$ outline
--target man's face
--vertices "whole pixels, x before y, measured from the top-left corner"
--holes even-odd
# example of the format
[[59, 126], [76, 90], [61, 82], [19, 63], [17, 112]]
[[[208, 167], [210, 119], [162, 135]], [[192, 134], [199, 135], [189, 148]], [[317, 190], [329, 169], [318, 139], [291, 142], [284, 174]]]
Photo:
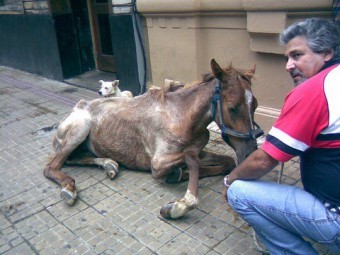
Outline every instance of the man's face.
[[312, 51], [307, 44], [305, 37], [299, 36], [289, 41], [286, 47], [285, 55], [287, 58], [286, 70], [289, 72], [296, 86], [318, 73], [318, 72], [324, 64], [324, 63], [332, 58], [333, 54], [317, 53]]

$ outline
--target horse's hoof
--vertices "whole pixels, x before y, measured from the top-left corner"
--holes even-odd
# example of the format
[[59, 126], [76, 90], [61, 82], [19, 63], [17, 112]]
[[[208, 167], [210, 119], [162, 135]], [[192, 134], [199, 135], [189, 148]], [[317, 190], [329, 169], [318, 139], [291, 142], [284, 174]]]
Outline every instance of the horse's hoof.
[[72, 192], [66, 189], [66, 187], [62, 189], [60, 194], [62, 199], [69, 205], [73, 205], [73, 204], [75, 200], [77, 195], [76, 191], [75, 190], [72, 194]]
[[108, 176], [112, 181], [117, 175], [118, 175], [119, 171], [118, 165], [113, 164], [115, 163], [109, 162], [104, 165], [104, 169], [105, 169]]
[[174, 204], [170, 203], [165, 205], [161, 208], [160, 213], [163, 218], [169, 219], [173, 219], [173, 217], [171, 215], [171, 211], [173, 207], [173, 205]]
[[163, 206], [160, 211], [161, 216], [167, 219], [176, 219], [182, 217], [186, 212], [190, 210], [188, 206], [187, 206], [183, 203], [179, 201], [175, 201], [177, 202], [171, 202]]

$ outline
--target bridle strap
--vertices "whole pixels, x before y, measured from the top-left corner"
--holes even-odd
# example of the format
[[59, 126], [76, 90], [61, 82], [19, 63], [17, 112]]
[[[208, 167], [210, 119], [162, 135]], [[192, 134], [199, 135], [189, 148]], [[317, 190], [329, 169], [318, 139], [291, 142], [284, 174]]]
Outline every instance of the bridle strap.
[[227, 136], [231, 136], [243, 139], [252, 139], [254, 140], [264, 134], [263, 130], [260, 127], [251, 117], [250, 108], [248, 108], [249, 112], [251, 128], [247, 133], [243, 133], [239, 132], [227, 127], [224, 122], [223, 115], [222, 101], [221, 90], [221, 82], [219, 79], [215, 79], [217, 80], [213, 96], [211, 100], [211, 107], [212, 117], [215, 121], [216, 114], [216, 110], [218, 111], [221, 129], [221, 135], [224, 141], [228, 144], [230, 144], [229, 137]]

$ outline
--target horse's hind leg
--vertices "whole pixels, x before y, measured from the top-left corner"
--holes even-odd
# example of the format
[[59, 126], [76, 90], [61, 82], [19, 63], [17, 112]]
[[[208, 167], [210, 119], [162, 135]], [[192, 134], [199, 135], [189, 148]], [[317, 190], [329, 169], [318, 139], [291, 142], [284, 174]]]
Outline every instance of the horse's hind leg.
[[66, 152], [61, 152], [61, 153], [56, 154], [50, 162], [45, 166], [44, 171], [44, 176], [49, 179], [57, 183], [62, 187], [61, 196], [66, 202], [67, 204], [71, 205], [73, 204], [75, 200], [77, 195], [75, 185], [75, 180], [71, 177], [64, 173], [60, 171], [61, 167], [69, 154]]
[[71, 177], [66, 174], [61, 172], [61, 168], [64, 163], [70, 154], [85, 140], [89, 133], [91, 126], [91, 118], [88, 113], [79, 114], [75, 111], [74, 111], [60, 124], [53, 144], [56, 150], [55, 154], [45, 167], [44, 170], [44, 176], [49, 179], [56, 182], [62, 187], [61, 196], [69, 205], [73, 204], [77, 196], [75, 184], [75, 180]]
[[80, 158], [68, 160], [66, 162], [67, 165], [77, 165], [81, 166], [86, 165], [95, 165], [100, 166], [105, 170], [108, 177], [112, 180], [118, 175], [119, 171], [119, 166], [117, 162], [109, 158], [103, 158], [87, 157], [83, 157], [85, 158]]

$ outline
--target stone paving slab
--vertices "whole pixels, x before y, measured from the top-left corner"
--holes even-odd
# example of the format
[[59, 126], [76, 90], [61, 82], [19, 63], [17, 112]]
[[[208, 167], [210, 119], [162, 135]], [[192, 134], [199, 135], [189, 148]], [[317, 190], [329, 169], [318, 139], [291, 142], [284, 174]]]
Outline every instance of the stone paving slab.
[[[52, 150], [51, 143], [57, 124], [71, 109], [79, 99], [91, 99], [98, 98], [97, 92], [77, 87], [6, 67], [0, 66], [0, 239], [0, 254], [49, 254], [82, 254], [86, 255], [99, 254], [161, 254], [204, 254], [209, 255], [232, 254], [260, 254], [253, 243], [253, 232], [241, 218], [235, 218], [231, 211], [227, 208], [221, 196], [222, 181], [223, 176], [201, 179], [200, 184], [199, 196], [200, 202], [199, 207], [178, 220], [167, 220], [160, 217], [159, 210], [166, 202], [183, 197], [188, 183], [169, 184], [153, 179], [149, 173], [125, 170], [113, 181], [107, 178], [105, 172], [97, 167], [83, 167], [67, 166], [62, 169], [75, 177], [79, 197], [73, 206], [66, 205], [61, 199], [59, 186], [43, 177], [43, 168]], [[207, 149], [224, 154], [234, 155], [231, 149], [224, 144], [217, 129], [211, 126], [211, 137]], [[298, 167], [298, 161], [294, 159], [285, 165], [283, 182], [292, 185], [301, 185]], [[263, 179], [277, 181], [279, 167]], [[316, 246], [320, 253], [324, 255], [330, 254], [325, 247]]]

